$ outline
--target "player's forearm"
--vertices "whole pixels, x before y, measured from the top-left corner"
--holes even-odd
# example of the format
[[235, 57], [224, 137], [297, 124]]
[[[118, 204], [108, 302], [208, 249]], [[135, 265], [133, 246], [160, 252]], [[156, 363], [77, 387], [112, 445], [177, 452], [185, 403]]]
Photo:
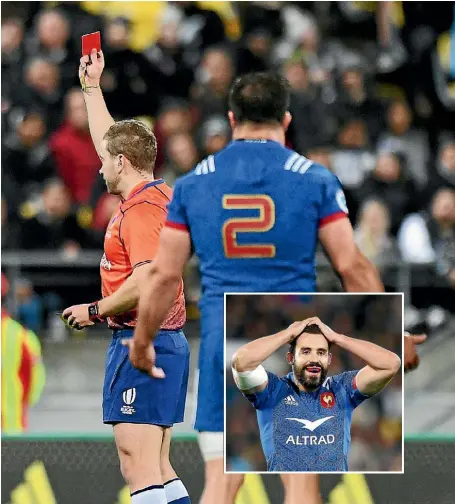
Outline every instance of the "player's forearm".
[[121, 286], [115, 293], [100, 300], [98, 304], [99, 315], [104, 318], [110, 316], [118, 315], [134, 308], [137, 306], [139, 299], [140, 292], [138, 276], [133, 273]]
[[275, 334], [257, 339], [243, 346], [235, 352], [232, 361], [232, 365], [236, 371], [240, 372], [254, 370], [282, 346], [290, 342], [290, 336], [288, 331], [285, 330]]
[[344, 288], [347, 292], [384, 292], [384, 287], [378, 271], [374, 265], [364, 256], [359, 252], [354, 262], [346, 267], [339, 270], [339, 272]]
[[177, 295], [181, 278], [175, 275], [166, 275], [153, 268], [151, 269], [152, 276], [150, 280], [146, 282], [140, 296], [138, 311], [138, 318], [134, 338], [138, 345], [147, 345], [153, 340], [161, 325], [171, 309]]
[[336, 337], [335, 344], [338, 346], [357, 356], [363, 360], [372, 368], [376, 370], [387, 370], [396, 373], [400, 367], [401, 361], [398, 355], [380, 346], [368, 341], [351, 338], [341, 334]]
[[115, 122], [108, 110], [100, 87], [92, 87], [83, 92], [88, 114], [90, 133], [95, 147], [98, 153], [100, 152], [100, 146], [104, 136], [108, 130]]

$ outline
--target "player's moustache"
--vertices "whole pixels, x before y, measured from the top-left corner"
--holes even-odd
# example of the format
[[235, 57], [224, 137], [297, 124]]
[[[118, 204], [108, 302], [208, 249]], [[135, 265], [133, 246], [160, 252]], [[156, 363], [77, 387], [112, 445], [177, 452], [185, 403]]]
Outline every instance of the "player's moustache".
[[324, 369], [322, 365], [318, 362], [311, 362], [306, 365], [305, 365], [304, 369], [312, 368], [315, 367], [320, 368], [321, 372]]

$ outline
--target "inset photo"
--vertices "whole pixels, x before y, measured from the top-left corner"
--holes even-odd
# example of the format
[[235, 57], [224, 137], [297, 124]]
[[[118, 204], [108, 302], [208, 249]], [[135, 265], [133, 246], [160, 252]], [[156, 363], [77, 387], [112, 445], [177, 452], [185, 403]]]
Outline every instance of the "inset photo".
[[240, 473], [255, 472], [324, 472], [403, 473], [403, 373], [401, 363], [403, 335], [403, 294], [313, 294], [225, 294], [225, 450], [226, 472]]

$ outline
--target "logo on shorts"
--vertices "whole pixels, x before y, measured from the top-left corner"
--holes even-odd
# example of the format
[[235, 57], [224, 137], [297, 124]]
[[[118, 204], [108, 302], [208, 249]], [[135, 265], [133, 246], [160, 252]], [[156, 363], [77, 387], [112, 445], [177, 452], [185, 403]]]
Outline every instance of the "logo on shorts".
[[134, 388], [130, 389], [128, 389], [123, 392], [123, 400], [125, 404], [130, 405], [135, 401], [136, 395], [136, 389]]
[[131, 415], [136, 412], [133, 406], [131, 406], [134, 401], [135, 401], [136, 397], [136, 390], [137, 389], [133, 388], [132, 389], [128, 389], [123, 392], [122, 396], [124, 404], [121, 409], [121, 413]]

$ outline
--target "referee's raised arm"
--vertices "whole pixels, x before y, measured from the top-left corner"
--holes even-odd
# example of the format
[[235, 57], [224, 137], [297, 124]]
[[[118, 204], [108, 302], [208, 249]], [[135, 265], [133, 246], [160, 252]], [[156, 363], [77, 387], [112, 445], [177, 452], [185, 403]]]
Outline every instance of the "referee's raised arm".
[[103, 53], [92, 50], [91, 56], [84, 56], [80, 59], [79, 74], [83, 93], [88, 114], [90, 133], [96, 150], [100, 155], [100, 148], [104, 135], [115, 122], [108, 110], [100, 86], [100, 79], [105, 65]]

